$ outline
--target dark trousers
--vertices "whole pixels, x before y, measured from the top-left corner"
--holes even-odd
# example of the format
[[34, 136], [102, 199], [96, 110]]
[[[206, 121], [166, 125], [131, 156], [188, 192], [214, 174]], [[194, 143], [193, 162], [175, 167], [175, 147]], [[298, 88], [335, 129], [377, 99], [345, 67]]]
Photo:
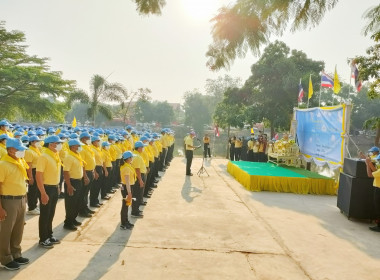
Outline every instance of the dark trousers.
[[120, 214], [121, 218], [121, 225], [125, 225], [127, 224], [129, 220], [128, 219], [128, 208], [130, 208], [126, 205], [126, 201], [123, 199], [127, 197], [127, 194], [126, 185], [123, 184], [121, 188], [122, 200], [122, 205]]
[[154, 178], [153, 173], [153, 162], [149, 162], [149, 170], [150, 170], [148, 174], [147, 172], [147, 177], [145, 186], [144, 187], [144, 195], [147, 195], [150, 189], [152, 189], [153, 182]]
[[33, 210], [37, 207], [38, 199], [38, 190], [36, 178], [36, 170], [34, 167], [32, 170], [32, 175], [34, 180], [34, 184], [30, 185], [29, 183], [28, 187], [27, 200], [28, 205], [28, 209], [29, 211]]
[[[48, 238], [52, 237], [53, 232], [52, 229], [52, 222], [55, 214], [56, 206], [58, 199], [58, 185], [53, 186], [49, 185], [44, 185], [45, 191], [49, 198], [48, 202], [45, 206], [41, 203], [40, 207], [39, 226], [39, 238], [40, 242], [45, 242]], [[41, 198], [41, 194], [39, 194], [40, 196], [40, 200]]]
[[160, 159], [160, 171], [164, 171], [163, 170], [165, 166], [165, 157], [166, 159], [167, 149], [165, 148], [163, 148]]
[[116, 161], [112, 161], [111, 164], [112, 162], [112, 169], [111, 173], [110, 182], [109, 190], [111, 190], [114, 186], [115, 188], [116, 182], [116, 176], [117, 172]]
[[[132, 202], [132, 214], [138, 214], [139, 212], [139, 207], [143, 201], [143, 197], [144, 189], [142, 186], [141, 188], [139, 182], [137, 179], [135, 183], [132, 187], [132, 197], [136, 199]], [[146, 174], [141, 173], [143, 174], [141, 174], [142, 179], [144, 182], [145, 183], [146, 178]]]
[[84, 184], [84, 178], [82, 183], [83, 185], [83, 187], [80, 193], [79, 192], [80, 197], [79, 206], [78, 212], [83, 214], [87, 212], [89, 199], [89, 192], [93, 185], [94, 179], [94, 175], [93, 171], [86, 171], [86, 173], [89, 179], [89, 184], [87, 185]]
[[373, 196], [374, 206], [375, 218], [377, 221], [378, 226], [380, 226], [380, 188], [376, 187], [374, 187], [374, 192]]
[[230, 147], [230, 159], [231, 161], [235, 161], [235, 148], [234, 147]]
[[235, 148], [235, 161], [240, 161], [242, 148]]
[[209, 143], [204, 143], [204, 158], [207, 158], [207, 153], [210, 158], [211, 158], [210, 146]]
[[254, 152], [253, 155], [253, 162], [258, 162], [259, 160], [259, 156], [258, 152]]
[[95, 178], [92, 187], [90, 190], [90, 206], [93, 205], [95, 205], [99, 203], [99, 195], [102, 184], [104, 181], [104, 171], [102, 166], [96, 166], [95, 170], [99, 176], [97, 180]]
[[60, 176], [59, 189], [62, 194], [62, 186], [64, 182], [64, 177], [63, 173], [64, 174], [63, 170], [63, 166], [62, 165], [61, 170]]
[[83, 183], [82, 179], [70, 179], [71, 184], [75, 190], [74, 191], [72, 196], [69, 195], [67, 191], [67, 187], [66, 183], [64, 184], [65, 196], [65, 207], [66, 217], [64, 223], [66, 225], [73, 225], [73, 223], [78, 215], [79, 211], [80, 199], [80, 195], [81, 191], [83, 188]]
[[120, 165], [121, 159], [117, 159], [116, 161], [115, 178], [115, 186], [116, 186], [121, 182], [120, 173]]
[[186, 150], [186, 175], [190, 175], [191, 173], [191, 168], [193, 157], [193, 151], [191, 150]]
[[263, 152], [259, 152], [258, 155], [258, 161], [261, 162], [265, 162], [269, 161], [267, 159], [267, 155]]
[[111, 167], [107, 167], [108, 175], [109, 176], [105, 176], [104, 174], [103, 181], [101, 183], [101, 196], [102, 198], [108, 195], [106, 194], [112, 189], [111, 185], [112, 175], [112, 169]]
[[247, 156], [247, 160], [251, 162], [253, 162], [254, 161], [253, 156], [254, 155], [253, 150], [248, 150]]

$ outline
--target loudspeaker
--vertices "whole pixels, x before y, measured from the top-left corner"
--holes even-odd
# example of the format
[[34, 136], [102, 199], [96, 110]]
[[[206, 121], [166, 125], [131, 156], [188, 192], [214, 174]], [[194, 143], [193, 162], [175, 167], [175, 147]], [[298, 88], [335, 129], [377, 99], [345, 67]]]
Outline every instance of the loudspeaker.
[[364, 160], [352, 158], [346, 158], [344, 159], [343, 172], [354, 177], [365, 178], [369, 178], [367, 174], [366, 164]]
[[367, 219], [371, 220], [374, 218], [373, 185], [373, 178], [357, 178], [348, 174], [342, 173], [340, 175], [338, 194], [337, 201], [337, 206], [348, 218], [352, 217], [358, 219]]

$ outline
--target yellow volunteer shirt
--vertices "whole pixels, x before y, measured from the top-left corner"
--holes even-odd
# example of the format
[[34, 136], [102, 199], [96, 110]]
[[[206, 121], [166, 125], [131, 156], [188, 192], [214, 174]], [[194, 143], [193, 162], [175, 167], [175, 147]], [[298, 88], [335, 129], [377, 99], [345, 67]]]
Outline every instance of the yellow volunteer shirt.
[[103, 149], [102, 149], [103, 158], [104, 164], [105, 162], [106, 167], [112, 167], [111, 158], [111, 156], [109, 150]]
[[143, 159], [141, 154], [137, 151], [136, 150], [132, 152], [136, 155], [133, 159], [132, 162], [132, 166], [136, 169], [140, 168], [140, 172], [145, 174], [147, 171], [146, 166]]
[[127, 139], [123, 142], [124, 150], [126, 151], [130, 151], [132, 150], [132, 146], [130, 141]]
[[193, 146], [193, 138], [191, 136], [187, 136], [187, 138], [185, 140], [186, 150], [192, 150], [194, 149], [189, 147], [189, 146]]
[[150, 144], [151, 147], [153, 152], [153, 155], [156, 159], [159, 155], [159, 152], [157, 146], [156, 147], [155, 142], [152, 143], [154, 144]]
[[114, 144], [114, 148], [116, 153], [116, 159], [121, 159], [122, 157], [122, 152], [121, 148], [119, 144]]
[[149, 160], [150, 162], [154, 162], [154, 153], [151, 145], [149, 143], [147, 147], [146, 146], [144, 150], [146, 150], [148, 155]]
[[0, 161], [0, 182], [2, 183], [0, 189], [0, 195], [5, 195], [18, 196], [26, 194], [26, 183], [24, 175], [19, 166], [5, 161]]
[[377, 169], [376, 171], [372, 173], [372, 174], [374, 178], [373, 186], [380, 188], [380, 169]]
[[242, 141], [241, 141], [237, 139], [236, 138], [235, 144], [235, 148], [241, 148], [242, 146]]
[[210, 142], [210, 138], [208, 137], [203, 137], [203, 141], [205, 144], [209, 144]]
[[90, 145], [83, 145], [82, 148], [82, 152], [81, 150], [80, 154], [82, 158], [85, 163], [85, 170], [87, 171], [91, 171], [95, 169], [95, 155]]
[[154, 144], [156, 145], [159, 152], [160, 154], [162, 151], [162, 145], [160, 141], [158, 140], [159, 141], [155, 141]]
[[255, 143], [251, 140], [249, 140], [247, 144], [248, 148], [248, 150], [253, 150], [254, 144]]
[[95, 157], [95, 162], [96, 166], [103, 166], [104, 160], [103, 152], [102, 151], [100, 147], [97, 147], [93, 145], [91, 147], [94, 153]]
[[0, 144], [0, 159], [5, 155], [7, 154], [6, 146], [2, 144]]
[[59, 155], [62, 162], [68, 153], [70, 149], [69, 150], [68, 142], [64, 142], [62, 148], [62, 149], [59, 153]]
[[259, 151], [259, 144], [256, 140], [254, 143], [253, 150], [253, 152], [256, 153]]
[[116, 161], [117, 157], [117, 152], [115, 146], [115, 144], [111, 144], [110, 149], [109, 147], [109, 151], [111, 158], [112, 163], [114, 161]]
[[69, 172], [70, 178], [73, 179], [82, 179], [83, 175], [83, 167], [79, 159], [78, 159], [69, 153], [70, 154], [67, 154], [63, 162], [63, 171], [65, 171]]
[[147, 168], [148, 166], [149, 168], [149, 158], [148, 153], [146, 147], [144, 147], [143, 152], [142, 150], [141, 157], [142, 157], [144, 162]]
[[12, 132], [0, 130], [0, 135], [4, 134], [4, 133], [8, 135], [9, 137], [13, 138], [14, 136]]
[[126, 183], [125, 176], [128, 175], [129, 177], [129, 185], [131, 186], [135, 183], [136, 179], [136, 174], [134, 170], [134, 169], [131, 164], [127, 163], [126, 163], [120, 167], [120, 172], [121, 180], [122, 184], [126, 185]]
[[168, 147], [168, 142], [166, 134], [164, 135], [162, 135], [160, 140], [161, 142], [162, 148], [165, 149]]
[[35, 147], [31, 146], [30, 146], [28, 150], [25, 151], [25, 156], [24, 158], [27, 163], [31, 163], [31, 165], [33, 169], [37, 167], [37, 163], [38, 159], [41, 155], [41, 153], [39, 149]]
[[[50, 155], [45, 152], [41, 154], [41, 155], [38, 159], [36, 169], [37, 172], [43, 172], [43, 180], [45, 185], [58, 185], [60, 181], [61, 165]], [[57, 154], [57, 155], [59, 159], [59, 155]], [[53, 153], [52, 151], [49, 152]]]

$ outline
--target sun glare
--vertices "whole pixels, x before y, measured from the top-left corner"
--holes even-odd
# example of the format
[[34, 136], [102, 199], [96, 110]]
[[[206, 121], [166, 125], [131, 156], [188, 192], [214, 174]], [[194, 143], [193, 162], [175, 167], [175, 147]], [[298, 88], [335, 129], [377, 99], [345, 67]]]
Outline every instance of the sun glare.
[[215, 15], [217, 14], [218, 9], [222, 6], [221, 1], [217, 0], [182, 0], [183, 5], [186, 12], [189, 16], [195, 19], [200, 20], [210, 19]]

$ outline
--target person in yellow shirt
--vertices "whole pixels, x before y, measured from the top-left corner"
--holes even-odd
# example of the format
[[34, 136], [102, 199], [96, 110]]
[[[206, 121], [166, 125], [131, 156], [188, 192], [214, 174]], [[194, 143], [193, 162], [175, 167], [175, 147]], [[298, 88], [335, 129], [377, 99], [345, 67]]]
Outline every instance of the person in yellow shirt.
[[205, 134], [203, 138], [204, 148], [204, 158], [208, 158], [207, 157], [208, 154], [209, 158], [211, 158], [210, 143], [210, 138], [208, 134]]
[[132, 188], [132, 192], [133, 196], [136, 200], [132, 204], [132, 208], [131, 215], [137, 218], [143, 218], [143, 215], [139, 208], [143, 199], [143, 190], [146, 180], [146, 176], [147, 170], [146, 165], [144, 161], [142, 153], [145, 146], [142, 141], [137, 141], [134, 146], [135, 148], [133, 152], [135, 156], [132, 162], [132, 166], [133, 166], [136, 172], [137, 179], [135, 183]]
[[[116, 136], [115, 141], [114, 147], [116, 152], [116, 156], [115, 171], [115, 178], [114, 188], [119, 188], [120, 180], [120, 164], [122, 157], [122, 155], [123, 153], [121, 144], [122, 138], [121, 136]], [[112, 191], [115, 192], [115, 190]]]
[[8, 270], [17, 270], [22, 265], [29, 263], [29, 259], [22, 257], [21, 246], [25, 221], [26, 195], [26, 180], [28, 179], [26, 170], [27, 164], [22, 159], [27, 148], [21, 144], [20, 139], [8, 138], [6, 146], [7, 152], [0, 162], [0, 263]]
[[4, 133], [0, 135], [0, 161], [2, 157], [7, 154], [6, 143], [6, 142], [9, 137], [6, 133]]
[[96, 163], [95, 171], [96, 171], [98, 175], [98, 179], [94, 180], [94, 184], [90, 190], [90, 205], [91, 207], [95, 207], [97, 208], [101, 206], [99, 199], [100, 190], [104, 181], [105, 174], [106, 172], [108, 177], [108, 172], [106, 166], [106, 162], [104, 156], [103, 150], [101, 148], [101, 144], [100, 142], [101, 140], [99, 136], [92, 136], [91, 140], [92, 144], [92, 148], [95, 155], [95, 165]]
[[193, 142], [193, 138], [197, 137], [194, 131], [191, 131], [189, 135], [186, 139], [185, 143], [186, 147], [186, 176], [193, 176], [193, 174], [191, 172], [191, 168], [193, 156], [193, 151], [199, 147], [194, 146]]
[[[110, 152], [112, 166], [112, 170], [111, 174], [108, 175], [110, 176], [109, 181], [110, 185], [106, 187], [108, 187], [107, 193], [114, 193], [115, 191], [114, 189], [116, 185], [116, 173], [117, 175], [116, 167], [117, 153], [118, 155], [116, 144], [116, 135], [111, 134], [108, 138], [108, 142], [110, 143], [109, 153]], [[110, 199], [110, 196], [106, 195], [103, 199]]]
[[65, 207], [66, 217], [64, 223], [64, 228], [72, 231], [76, 231], [78, 226], [82, 223], [76, 220], [79, 213], [79, 210], [82, 205], [81, 201], [82, 199], [81, 195], [83, 187], [83, 175], [85, 170], [84, 166], [84, 162], [80, 154], [81, 149], [83, 145], [78, 139], [72, 139], [67, 143], [70, 149], [64, 159], [63, 164], [64, 179], [65, 183], [64, 185], [65, 191]]
[[[103, 160], [106, 168], [104, 171], [104, 175], [103, 180], [101, 183], [101, 197], [106, 197], [109, 190], [109, 186], [111, 185], [112, 164], [110, 152], [110, 143], [107, 141], [103, 142], [102, 141], [102, 146]], [[96, 207], [100, 207], [102, 204], [100, 201]]]
[[168, 144], [166, 134], [166, 129], [162, 129], [161, 132], [161, 137], [160, 139], [162, 147], [162, 151], [160, 159], [160, 171], [164, 172], [166, 170], [165, 161], [167, 154], [167, 150]]
[[[376, 169], [376, 168], [372, 161], [373, 160], [369, 155], [365, 160], [367, 169], [367, 173], [368, 177], [374, 178], [373, 186], [374, 188], [374, 192], [373, 197], [376, 226], [373, 226], [369, 227], [369, 229], [376, 232], [380, 232], [380, 169]], [[376, 161], [380, 161], [380, 155], [378, 155], [375, 159]]]
[[52, 223], [55, 213], [56, 206], [58, 199], [59, 191], [58, 184], [59, 186], [61, 167], [62, 163], [59, 157], [59, 152], [62, 148], [62, 142], [58, 136], [55, 135], [49, 136], [44, 140], [44, 147], [43, 152], [38, 159], [36, 169], [36, 175], [37, 185], [39, 190], [41, 203], [40, 207], [39, 226], [39, 246], [50, 249], [54, 247], [54, 244], [60, 244], [59, 240], [53, 236]]
[[[143, 155], [145, 156], [145, 162], [148, 162], [147, 167], [147, 176], [144, 188], [143, 197], [148, 198], [152, 197], [151, 196], [150, 192], [152, 191], [152, 181], [153, 177], [152, 174], [152, 170], [154, 162], [154, 156], [152, 147], [149, 144], [150, 140], [147, 136], [143, 136], [139, 139], [144, 143], [145, 147], [143, 151]], [[146, 206], [146, 202], [142, 201], [141, 204]]]
[[38, 190], [36, 178], [36, 170], [38, 158], [42, 155], [40, 151], [41, 140], [35, 135], [29, 138], [29, 149], [25, 153], [25, 160], [29, 166], [28, 173], [28, 179], [29, 177], [28, 186], [27, 198], [28, 206], [28, 210], [27, 214], [32, 215], [38, 215], [41, 213], [37, 207], [38, 199]]
[[84, 162], [83, 186], [82, 191], [79, 195], [80, 197], [79, 216], [82, 217], [91, 217], [94, 212], [93, 210], [89, 209], [89, 191], [93, 186], [94, 180], [98, 179], [98, 175], [95, 169], [96, 164], [95, 161], [95, 154], [91, 146], [91, 135], [85, 131], [80, 134], [79, 139], [83, 145], [80, 154]]
[[10, 136], [12, 139], [13, 135], [12, 132], [9, 131], [11, 126], [11, 124], [6, 120], [1, 120], [0, 123], [0, 135], [3, 134], [7, 134], [9, 138]]
[[243, 144], [242, 138], [241, 137], [237, 137], [235, 141], [235, 161], [240, 161], [241, 157], [242, 148]]
[[[68, 144], [68, 135], [67, 135], [63, 133], [59, 133], [58, 135], [63, 142], [63, 146], [61, 151], [59, 153], [60, 158], [62, 162], [69, 151], [70, 150]], [[59, 184], [60, 192], [59, 198], [63, 198], [65, 197], [63, 192], [62, 190], [62, 186], [64, 181], [63, 172], [63, 165], [61, 168], [61, 176]]]
[[370, 155], [370, 157], [373, 161], [377, 161], [375, 159], [378, 157], [380, 150], [378, 147], [374, 146], [372, 147], [368, 150], [368, 151]]
[[134, 225], [128, 221], [128, 207], [132, 202], [132, 191], [131, 186], [135, 185], [136, 179], [136, 170], [132, 167], [131, 163], [135, 155], [130, 151], [125, 151], [122, 156], [122, 160], [120, 168], [120, 173], [122, 185], [121, 190], [122, 197], [121, 218], [121, 223], [120, 228], [124, 230], [128, 229], [132, 229]]

